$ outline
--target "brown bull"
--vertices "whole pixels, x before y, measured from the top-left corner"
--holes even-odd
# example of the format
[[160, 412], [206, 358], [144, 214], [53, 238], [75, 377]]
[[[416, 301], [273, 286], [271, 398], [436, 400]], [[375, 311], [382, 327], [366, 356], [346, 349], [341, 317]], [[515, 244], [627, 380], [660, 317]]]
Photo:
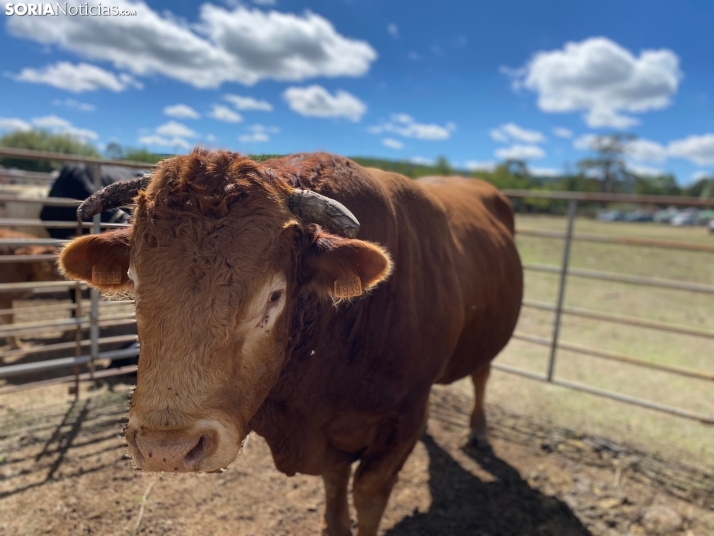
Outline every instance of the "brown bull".
[[[60, 264], [68, 277], [86, 280], [104, 291], [134, 290], [141, 352], [136, 390], [132, 399], [126, 438], [135, 464], [148, 471], [214, 471], [231, 464], [251, 429], [266, 439], [278, 469], [290, 476], [298, 472], [323, 476], [327, 498], [324, 535], [351, 534], [346, 490], [353, 461], [360, 461], [352, 486], [360, 536], [374, 536], [399, 471], [424, 429], [430, 388], [433, 383], [448, 383], [471, 374], [476, 388], [476, 403], [471, 422], [473, 438], [485, 438], [483, 396], [490, 362], [508, 342], [517, 320], [522, 296], [522, 268], [514, 243], [513, 211], [507, 199], [483, 181], [455, 178], [435, 178], [412, 181], [400, 175], [361, 167], [349, 160], [325, 154], [299, 155], [257, 163], [233, 153], [198, 151], [162, 162], [154, 174], [129, 185], [110, 187], [87, 201], [79, 211], [84, 217], [135, 198], [137, 205], [132, 228], [77, 239], [64, 250]], [[361, 293], [353, 299], [334, 299]]]
[[[15, 262], [0, 263], [0, 284], [13, 283], [21, 283], [62, 280], [55, 261], [46, 260], [30, 262], [22, 259], [23, 256], [57, 254], [58, 248], [51, 246], [44, 246], [33, 245], [29, 246], [0, 246], [0, 255], [14, 255], [19, 259]], [[0, 291], [0, 310], [8, 310], [13, 308], [13, 301], [25, 298], [31, 293], [28, 289], [8, 292]], [[0, 229], [0, 239], [13, 239], [28, 240], [37, 239], [37, 236], [7, 229]], [[14, 315], [9, 312], [0, 314], [0, 325], [14, 324]], [[22, 343], [18, 335], [8, 337], [11, 348], [16, 349], [22, 347]]]

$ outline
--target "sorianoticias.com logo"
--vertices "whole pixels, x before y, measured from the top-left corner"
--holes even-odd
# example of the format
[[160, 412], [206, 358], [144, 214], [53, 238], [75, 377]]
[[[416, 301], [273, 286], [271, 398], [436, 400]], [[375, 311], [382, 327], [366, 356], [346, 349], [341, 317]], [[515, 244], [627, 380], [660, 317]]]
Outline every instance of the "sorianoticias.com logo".
[[8, 16], [120, 16], [136, 16], [136, 10], [132, 10], [122, 9], [116, 6], [112, 6], [102, 5], [101, 3], [92, 5], [88, 3], [77, 5], [57, 2], [55, 3], [7, 3], [5, 6], [5, 15]]

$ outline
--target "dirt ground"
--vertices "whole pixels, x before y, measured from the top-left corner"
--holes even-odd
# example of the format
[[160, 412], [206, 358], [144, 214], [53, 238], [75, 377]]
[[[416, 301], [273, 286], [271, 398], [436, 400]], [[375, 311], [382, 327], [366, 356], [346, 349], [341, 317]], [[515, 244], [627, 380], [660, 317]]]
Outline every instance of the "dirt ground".
[[[492, 450], [463, 449], [470, 399], [456, 387], [434, 387], [428, 431], [406, 463], [383, 519], [382, 534], [392, 536], [423, 535], [465, 536], [536, 535], [625, 535], [670, 534], [696, 536], [714, 535], [714, 480], [711, 475], [682, 465], [673, 460], [662, 460], [601, 438], [586, 436], [508, 412], [495, 405], [488, 405]], [[324, 498], [320, 478], [304, 476], [287, 478], [275, 469], [266, 444], [253, 434], [237, 461], [221, 474], [159, 475], [137, 472], [128, 460], [122, 434], [129, 388], [121, 383], [111, 391], [101, 387], [75, 402], [66, 402], [66, 388], [28, 392], [0, 398], [0, 535], [152, 534], [157, 535], [319, 535]]]

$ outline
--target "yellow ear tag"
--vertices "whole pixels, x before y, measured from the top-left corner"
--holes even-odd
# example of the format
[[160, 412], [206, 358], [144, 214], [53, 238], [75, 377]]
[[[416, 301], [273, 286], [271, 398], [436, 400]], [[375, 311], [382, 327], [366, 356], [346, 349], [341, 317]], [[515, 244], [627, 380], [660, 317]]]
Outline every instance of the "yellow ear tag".
[[357, 276], [338, 279], [334, 283], [334, 294], [336, 298], [351, 298], [363, 294], [361, 279]]
[[99, 285], [117, 285], [121, 284], [122, 276], [120, 270], [116, 269], [109, 271], [102, 271], [100, 267], [95, 264], [92, 268], [92, 284]]

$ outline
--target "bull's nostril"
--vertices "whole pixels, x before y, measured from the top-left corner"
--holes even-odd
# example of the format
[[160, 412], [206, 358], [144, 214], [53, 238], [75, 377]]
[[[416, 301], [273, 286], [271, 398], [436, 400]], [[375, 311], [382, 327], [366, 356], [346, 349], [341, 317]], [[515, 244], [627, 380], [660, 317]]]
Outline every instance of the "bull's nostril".
[[195, 446], [188, 452], [184, 458], [184, 463], [187, 468], [197, 463], [204, 457], [206, 449], [206, 442], [203, 434], [199, 439]]

